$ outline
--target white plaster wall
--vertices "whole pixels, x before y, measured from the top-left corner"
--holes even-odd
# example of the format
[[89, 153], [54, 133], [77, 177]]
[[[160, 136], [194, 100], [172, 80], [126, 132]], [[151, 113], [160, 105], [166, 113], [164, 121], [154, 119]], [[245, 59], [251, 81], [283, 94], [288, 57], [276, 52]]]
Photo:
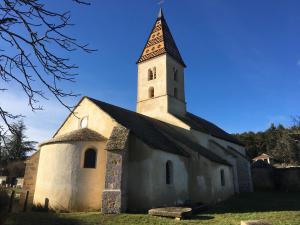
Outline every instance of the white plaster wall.
[[87, 116], [88, 118], [88, 124], [87, 128], [88, 128], [97, 132], [104, 136], [104, 137], [109, 138], [111, 134], [112, 130], [115, 125], [117, 125], [117, 122], [112, 119], [108, 114], [103, 111], [87, 98], [84, 98], [80, 103], [74, 110], [75, 116], [73, 114], [69, 115], [69, 116], [55, 135], [56, 136], [57, 136], [76, 130], [80, 128], [80, 122], [82, 118]]
[[[167, 94], [166, 73], [166, 63], [167, 57], [166, 55], [162, 55], [154, 58], [138, 64], [138, 80], [137, 101], [138, 103], [142, 101], [147, 100], [149, 99], [148, 92], [149, 87], [154, 87], [155, 92], [155, 96], [163, 96]], [[148, 69], [153, 69], [151, 68], [156, 67], [156, 79], [150, 80], [148, 80]]]
[[209, 141], [213, 140], [225, 148], [231, 147], [238, 151], [238, 152], [244, 156], [246, 156], [246, 152], [244, 147], [227, 141], [223, 140], [201, 132], [192, 129], [190, 132], [190, 137], [205, 147], [229, 162], [233, 165], [233, 172], [236, 192], [247, 190], [247, 186], [249, 187], [248, 190], [251, 191], [252, 189], [252, 181], [250, 165], [249, 161], [248, 161], [237, 153], [235, 154], [236, 158], [233, 159], [232, 155], [228, 154], [223, 150], [219, 148], [212, 147]]
[[161, 115], [165, 115], [168, 109], [167, 110], [168, 104], [168, 96], [166, 95], [162, 96], [156, 97], [143, 101], [137, 103], [137, 112], [142, 114], [153, 118], [157, 118], [161, 116]]
[[176, 98], [171, 95], [169, 96], [168, 97], [168, 112], [172, 113], [176, 115], [180, 115], [184, 116], [186, 112], [186, 103]]
[[[234, 194], [234, 185], [233, 178], [232, 167], [227, 166], [219, 164], [220, 165], [215, 165], [213, 169], [211, 171], [212, 180], [213, 192], [213, 200], [215, 201], [214, 203], [226, 200], [226, 199]], [[225, 184], [223, 187], [221, 184], [221, 169], [225, 170], [224, 171], [225, 180]]]
[[[134, 136], [131, 136], [130, 141], [128, 168], [128, 210], [141, 209], [147, 209], [162, 206], [173, 206], [177, 204], [181, 204], [186, 202], [199, 203], [214, 203], [226, 199], [234, 194], [233, 170], [230, 166], [215, 163], [194, 152], [192, 153], [190, 158], [185, 157], [155, 149], [148, 146]], [[174, 171], [174, 181], [173, 185], [167, 185], [165, 178], [165, 165], [168, 160], [172, 160]], [[220, 170], [224, 168], [225, 176], [225, 186], [221, 186], [221, 179]], [[187, 152], [191, 150], [186, 148]]]
[[[138, 139], [132, 136], [130, 140], [129, 158], [128, 165], [128, 210], [141, 209], [148, 209], [153, 207], [179, 204], [184, 202], [189, 199], [188, 186], [188, 170], [187, 165], [188, 163], [187, 158], [177, 155], [158, 150], [153, 149], [148, 146]], [[165, 173], [166, 169], [166, 163], [169, 159], [173, 165], [173, 184], [166, 184], [166, 177]]]
[[[138, 83], [137, 106], [137, 112], [156, 118], [160, 116], [163, 113], [171, 112], [179, 114], [184, 114], [186, 111], [185, 97], [184, 90], [184, 70], [183, 66], [176, 62], [173, 58], [166, 54], [159, 56], [154, 58], [138, 64]], [[156, 67], [157, 74], [156, 79], [148, 80], [148, 70], [153, 68]], [[150, 86], [154, 88], [154, 98], [149, 98], [149, 90]], [[178, 73], [177, 77], [178, 77], [177, 81], [174, 80], [173, 72], [173, 68], [177, 69]], [[176, 99], [174, 96], [174, 88], [176, 87], [178, 91], [178, 96]]]
[[[101, 201], [102, 191], [104, 187], [104, 180], [106, 156], [106, 151], [104, 151], [105, 142], [79, 142], [75, 143], [60, 143], [42, 146], [40, 152], [39, 164], [37, 176], [36, 187], [34, 195], [34, 204], [44, 206], [45, 198], [49, 198], [49, 207], [58, 210], [74, 211], [91, 210], [99, 210], [101, 207]], [[97, 159], [96, 168], [93, 169], [83, 168], [83, 158], [85, 150], [89, 148], [93, 148], [97, 150]]]
[[210, 142], [210, 146], [209, 149], [210, 149], [215, 152], [215, 153], [223, 158], [229, 162], [232, 166], [233, 178], [234, 188], [236, 193], [239, 193], [239, 188], [238, 175], [237, 171], [238, 169], [237, 164], [238, 156], [230, 154], [228, 153], [230, 152], [226, 151], [220, 147], [216, 144], [212, 142]]
[[[187, 150], [190, 154], [190, 158], [188, 160], [188, 164], [189, 172], [188, 170], [189, 183], [189, 187], [190, 201], [193, 203], [198, 203], [200, 202], [209, 204], [213, 204], [221, 200], [224, 200], [234, 194], [234, 189], [233, 174], [232, 167], [230, 166], [214, 162], [204, 157], [199, 153], [185, 147], [186, 152]], [[221, 179], [220, 170], [224, 168], [225, 174], [225, 179], [226, 185], [223, 187], [221, 187]], [[176, 143], [183, 147], [184, 147], [182, 144]]]
[[[167, 91], [170, 96], [173, 96], [175, 86], [177, 88], [178, 92], [178, 100], [182, 101], [180, 102], [185, 102], [185, 98], [184, 81], [184, 67], [171, 57], [169, 55], [166, 59], [167, 65]], [[174, 80], [173, 68], [177, 69], [177, 81]]]

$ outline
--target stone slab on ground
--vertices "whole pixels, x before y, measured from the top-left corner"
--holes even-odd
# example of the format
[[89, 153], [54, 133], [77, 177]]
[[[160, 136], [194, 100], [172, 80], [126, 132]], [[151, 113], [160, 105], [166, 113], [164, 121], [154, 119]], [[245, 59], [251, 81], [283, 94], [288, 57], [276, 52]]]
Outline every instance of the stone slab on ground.
[[272, 225], [272, 224], [267, 222], [263, 220], [249, 220], [247, 221], [241, 221], [241, 225]]
[[174, 218], [179, 219], [185, 218], [191, 215], [192, 213], [192, 208], [184, 207], [164, 207], [162, 208], [158, 208], [150, 209], [148, 212], [148, 214], [156, 216], [166, 217], [170, 217]]

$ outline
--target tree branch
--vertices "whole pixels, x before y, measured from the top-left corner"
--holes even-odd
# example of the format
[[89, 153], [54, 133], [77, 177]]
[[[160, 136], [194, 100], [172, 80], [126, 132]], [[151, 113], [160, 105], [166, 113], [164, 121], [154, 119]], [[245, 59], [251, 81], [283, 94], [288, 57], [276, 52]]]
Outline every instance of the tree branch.
[[[0, 2], [0, 40], [1, 44], [0, 55], [0, 78], [6, 83], [13, 82], [22, 89], [28, 100], [28, 104], [33, 111], [43, 109], [39, 104], [40, 99], [48, 99], [47, 95], [50, 94], [56, 98], [62, 105], [72, 112], [73, 107], [64, 102], [64, 98], [78, 96], [78, 94], [60, 88], [61, 82], [74, 82], [77, 74], [74, 72], [78, 67], [70, 62], [70, 58], [61, 57], [56, 50], [61, 49], [67, 52], [71, 52], [77, 50], [81, 50], [88, 53], [95, 51], [89, 48], [88, 45], [78, 43], [76, 39], [64, 33], [65, 28], [74, 25], [70, 23], [70, 12], [56, 12], [50, 10], [38, 0], [4, 0]], [[6, 127], [11, 129], [11, 122], [22, 115], [14, 115], [6, 111], [0, 106], [0, 115]], [[72, 0], [76, 3], [83, 5], [90, 5], [90, 3], [83, 0]], [[1, 87], [0, 90], [10, 91], [5, 87]]]

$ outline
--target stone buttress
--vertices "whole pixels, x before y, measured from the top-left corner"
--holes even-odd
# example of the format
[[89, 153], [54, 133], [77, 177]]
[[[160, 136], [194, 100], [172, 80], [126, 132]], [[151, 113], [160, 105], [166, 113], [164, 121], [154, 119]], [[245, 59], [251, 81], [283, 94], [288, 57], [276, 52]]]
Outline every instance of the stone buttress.
[[126, 190], [127, 190], [126, 186], [127, 167], [126, 163], [127, 161], [128, 147], [129, 129], [128, 129], [120, 125], [114, 128], [105, 148], [107, 152], [107, 157], [105, 179], [105, 185], [104, 190], [102, 194], [102, 206], [101, 213], [120, 213], [126, 211]]

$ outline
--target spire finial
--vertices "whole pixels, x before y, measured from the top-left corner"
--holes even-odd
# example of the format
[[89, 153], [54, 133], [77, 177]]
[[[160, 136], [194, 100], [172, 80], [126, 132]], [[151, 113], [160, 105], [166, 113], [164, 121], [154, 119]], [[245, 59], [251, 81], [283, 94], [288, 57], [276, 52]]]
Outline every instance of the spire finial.
[[162, 5], [164, 2], [164, 0], [160, 0], [158, 3], [160, 7], [159, 11], [158, 18], [162, 18], [163, 16]]
[[158, 18], [162, 18], [163, 17], [163, 13], [162, 8], [160, 8], [158, 16]]

